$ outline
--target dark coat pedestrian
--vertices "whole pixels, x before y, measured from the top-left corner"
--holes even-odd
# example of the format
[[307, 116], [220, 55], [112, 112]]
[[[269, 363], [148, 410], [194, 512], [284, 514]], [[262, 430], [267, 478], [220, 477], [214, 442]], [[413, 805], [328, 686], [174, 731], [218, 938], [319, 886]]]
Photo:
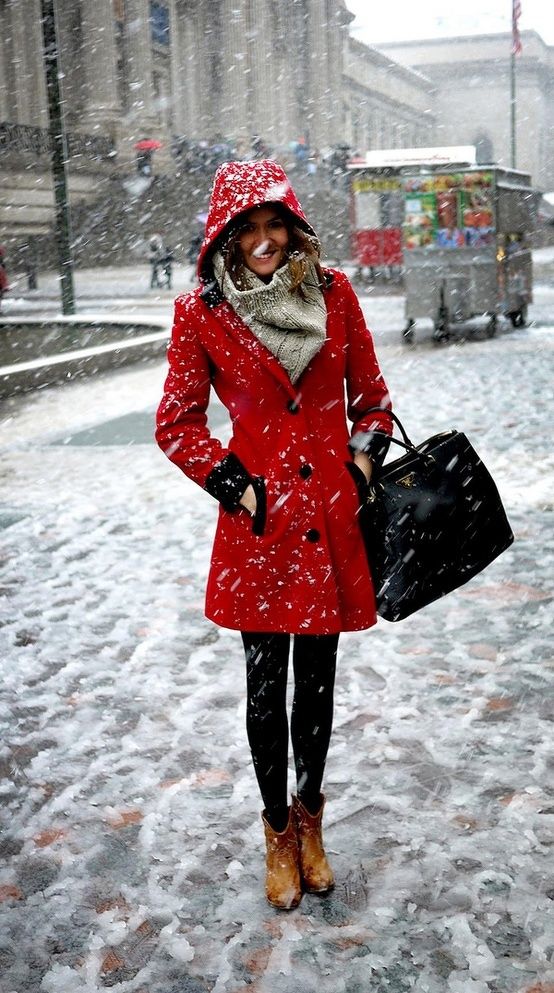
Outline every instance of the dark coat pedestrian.
[[198, 258], [199, 252], [203, 242], [203, 235], [199, 232], [193, 234], [190, 240], [187, 250], [187, 259], [190, 265], [196, 265]]
[[163, 250], [160, 262], [164, 277], [166, 289], [172, 289], [172, 278], [174, 258], [174, 253], [171, 248], [166, 246]]
[[0, 246], [0, 310], [1, 312], [3, 298], [9, 292], [9, 281], [6, 266], [6, 251], [4, 246]]
[[0, 303], [2, 302], [2, 298], [8, 291], [10, 287], [10, 282], [8, 278], [8, 273], [6, 267], [6, 250], [3, 245], [0, 245]]

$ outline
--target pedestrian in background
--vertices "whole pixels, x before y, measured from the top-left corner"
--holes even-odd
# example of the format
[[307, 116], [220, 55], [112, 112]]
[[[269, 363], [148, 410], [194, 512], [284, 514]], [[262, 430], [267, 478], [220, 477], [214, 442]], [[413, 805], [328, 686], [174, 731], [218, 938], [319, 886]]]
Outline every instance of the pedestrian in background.
[[[389, 399], [360, 306], [345, 274], [321, 267], [319, 243], [282, 168], [271, 160], [225, 163], [216, 173], [198, 270], [202, 286], [177, 300], [165, 390], [157, 415], [157, 441], [171, 461], [221, 503], [206, 596], [206, 615], [218, 625], [241, 631], [246, 657], [247, 733], [262, 799], [267, 855], [266, 896], [276, 908], [297, 907], [303, 891], [326, 893], [335, 880], [324, 851], [321, 828], [324, 803], [321, 787], [331, 732], [336, 656], [340, 632], [367, 629], [376, 621], [374, 592], [357, 520], [360, 500], [375, 463], [383, 459], [389, 442], [374, 431], [390, 432]], [[229, 412], [234, 432], [227, 447], [211, 435], [206, 423], [210, 384]], [[291, 730], [297, 790], [289, 807], [287, 778], [289, 743], [286, 691], [291, 636], [294, 679]], [[383, 414], [367, 413], [375, 405], [383, 407]]]
[[172, 275], [174, 258], [174, 254], [171, 248], [165, 246], [161, 259], [161, 266], [163, 271], [165, 282], [165, 287], [170, 290], [172, 286]]
[[151, 237], [149, 243], [149, 252], [148, 256], [151, 269], [150, 288], [158, 288], [162, 286], [160, 279], [160, 275], [162, 266], [162, 261], [164, 253], [164, 248], [162, 239], [160, 235], [156, 234]]
[[29, 242], [21, 247], [21, 255], [27, 280], [27, 289], [30, 291], [38, 289], [38, 283], [36, 257], [33, 243]]
[[4, 246], [0, 246], [0, 311], [1, 313], [3, 299], [9, 290], [9, 283], [6, 266], [6, 251]]
[[203, 240], [202, 234], [198, 231], [193, 234], [190, 240], [187, 250], [187, 260], [192, 266], [196, 265], [199, 253]]
[[187, 250], [187, 261], [196, 268], [197, 265], [199, 253], [203, 243], [205, 235], [205, 227], [208, 216], [206, 212], [202, 211], [195, 216], [195, 228], [191, 237]]

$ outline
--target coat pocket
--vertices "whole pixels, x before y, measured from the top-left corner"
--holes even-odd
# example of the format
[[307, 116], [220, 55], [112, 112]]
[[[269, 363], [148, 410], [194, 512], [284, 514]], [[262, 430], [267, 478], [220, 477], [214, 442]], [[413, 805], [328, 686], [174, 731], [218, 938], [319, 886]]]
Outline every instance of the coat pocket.
[[353, 462], [346, 462], [345, 464], [352, 477], [357, 489], [360, 507], [364, 504], [366, 500], [369, 485], [363, 471]]
[[264, 535], [267, 518], [267, 500], [265, 480], [263, 476], [258, 476], [252, 478], [252, 484], [256, 497], [256, 509], [252, 523], [252, 531], [255, 535], [260, 536]]

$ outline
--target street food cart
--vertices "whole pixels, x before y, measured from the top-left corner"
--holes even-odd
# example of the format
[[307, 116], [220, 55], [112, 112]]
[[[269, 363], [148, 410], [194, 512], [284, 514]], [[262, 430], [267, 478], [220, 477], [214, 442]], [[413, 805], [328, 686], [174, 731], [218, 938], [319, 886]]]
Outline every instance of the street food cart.
[[352, 177], [351, 189], [352, 239], [352, 257], [356, 261], [359, 275], [367, 268], [373, 278], [376, 271], [387, 276], [400, 274], [403, 262], [402, 241], [402, 227], [404, 206], [400, 178], [387, 169], [369, 169], [356, 167], [356, 171]]
[[413, 341], [418, 319], [432, 320], [435, 339], [447, 339], [455, 326], [477, 317], [484, 317], [486, 334], [494, 335], [499, 315], [506, 315], [516, 327], [524, 324], [532, 297], [532, 268], [529, 235], [532, 230], [537, 194], [531, 187], [529, 174], [475, 163], [475, 149], [465, 146], [458, 148], [397, 150], [368, 154], [367, 160], [350, 162], [352, 199], [353, 253], [359, 266], [370, 265], [368, 247], [377, 242], [377, 231], [391, 239], [389, 218], [396, 220], [396, 236], [401, 246], [400, 262], [404, 276], [406, 324], [403, 331], [404, 340]]

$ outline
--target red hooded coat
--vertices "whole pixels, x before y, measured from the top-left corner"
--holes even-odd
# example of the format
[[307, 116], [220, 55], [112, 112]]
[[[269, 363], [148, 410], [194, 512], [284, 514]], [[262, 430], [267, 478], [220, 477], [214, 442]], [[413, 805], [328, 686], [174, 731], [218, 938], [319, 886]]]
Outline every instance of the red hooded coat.
[[[325, 270], [329, 281], [323, 292], [328, 314], [326, 340], [294, 386], [284, 368], [212, 286], [198, 289], [177, 299], [164, 395], [158, 410], [156, 439], [168, 457], [192, 479], [221, 501], [206, 595], [206, 615], [219, 625], [238, 630], [318, 634], [364, 629], [376, 622], [373, 588], [357, 521], [360, 494], [352, 474], [352, 460], [346, 416], [352, 421], [352, 433], [390, 430], [390, 417], [365, 413], [370, 406], [389, 407], [387, 390], [376, 360], [372, 340], [353, 289], [343, 272]], [[305, 230], [312, 231], [283, 170], [275, 162], [232, 162], [219, 167], [215, 179], [205, 237], [199, 260], [199, 272], [206, 280], [213, 241], [238, 214], [268, 201], [285, 206]], [[227, 448], [208, 431], [206, 412], [211, 386], [230, 414], [234, 432]], [[259, 507], [254, 521], [237, 502], [250, 482], [255, 487]]]

